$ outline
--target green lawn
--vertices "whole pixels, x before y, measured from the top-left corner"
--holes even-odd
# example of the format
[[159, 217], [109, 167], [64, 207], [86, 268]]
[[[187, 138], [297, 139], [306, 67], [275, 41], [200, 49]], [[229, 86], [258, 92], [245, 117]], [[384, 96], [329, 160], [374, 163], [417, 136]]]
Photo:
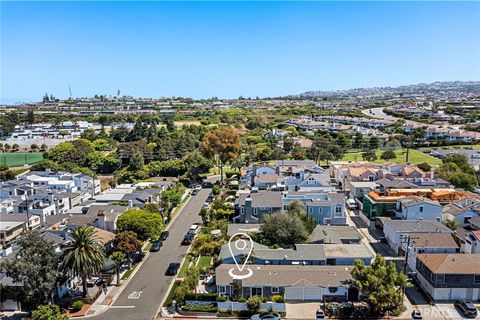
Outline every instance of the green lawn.
[[201, 270], [203, 268], [204, 268], [208, 269], [212, 267], [211, 260], [212, 262], [212, 257], [210, 256], [201, 256], [197, 264], [197, 268]]
[[33, 164], [39, 162], [43, 160], [43, 153], [26, 153], [16, 152], [14, 153], [0, 153], [0, 164], [5, 164], [10, 167], [17, 167], [24, 166], [26, 161], [27, 163], [28, 164]]
[[[410, 149], [409, 156], [409, 162], [413, 164], [417, 164], [425, 162], [431, 165], [437, 165], [441, 164], [441, 160], [433, 157], [418, 150]], [[349, 152], [345, 154], [341, 161], [364, 161], [362, 157], [362, 152], [356, 151], [354, 152]], [[388, 162], [405, 163], [406, 159], [406, 149], [398, 149], [394, 150], [397, 157]], [[383, 150], [376, 150], [376, 154], [378, 159], [373, 162], [378, 163], [382, 163], [387, 162], [379, 158]]]
[[137, 263], [136, 263], [131, 266], [133, 267], [129, 269], [122, 275], [121, 280], [127, 280], [133, 272], [137, 266], [139, 264]]

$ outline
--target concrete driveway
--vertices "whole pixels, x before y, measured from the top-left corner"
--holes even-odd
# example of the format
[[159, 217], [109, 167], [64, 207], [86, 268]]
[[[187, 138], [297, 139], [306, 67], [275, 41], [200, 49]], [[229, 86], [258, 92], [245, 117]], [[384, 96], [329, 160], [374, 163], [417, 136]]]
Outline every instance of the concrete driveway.
[[320, 306], [320, 302], [287, 302], [286, 305], [286, 319], [315, 319], [317, 310]]

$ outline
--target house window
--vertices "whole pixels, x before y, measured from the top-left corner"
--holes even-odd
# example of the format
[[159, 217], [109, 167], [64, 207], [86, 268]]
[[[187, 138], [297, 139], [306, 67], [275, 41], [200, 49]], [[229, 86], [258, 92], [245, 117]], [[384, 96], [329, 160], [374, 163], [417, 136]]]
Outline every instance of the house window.
[[464, 219], [464, 224], [467, 224], [472, 217], [470, 216], [466, 216]]
[[308, 207], [308, 213], [311, 214], [313, 213], [313, 208], [312, 207]]
[[226, 292], [226, 287], [224, 286], [218, 286], [219, 295], [220, 294], [225, 294]]
[[336, 206], [335, 209], [335, 217], [342, 217], [343, 215], [343, 210], [341, 209], [344, 209], [340, 206]]
[[422, 213], [423, 213], [424, 210], [422, 209], [424, 209], [423, 206], [420, 206], [419, 208], [419, 212]]
[[271, 287], [271, 290], [272, 294], [278, 294], [279, 292], [279, 287]]
[[262, 291], [263, 291], [261, 287], [260, 288], [254, 287], [252, 287], [251, 290], [251, 296], [262, 296]]
[[480, 275], [474, 275], [474, 283], [476, 284], [480, 284]]
[[320, 214], [323, 213], [323, 209], [324, 208], [320, 207], [319, 206], [318, 211]]
[[436, 278], [436, 284], [445, 284], [445, 275], [437, 275]]

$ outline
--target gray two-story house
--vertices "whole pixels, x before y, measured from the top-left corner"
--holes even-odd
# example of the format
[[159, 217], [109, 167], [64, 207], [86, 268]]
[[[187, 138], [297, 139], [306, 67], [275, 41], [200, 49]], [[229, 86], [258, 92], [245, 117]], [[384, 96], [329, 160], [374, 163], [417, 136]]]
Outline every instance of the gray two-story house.
[[480, 254], [464, 254], [454, 253], [452, 254], [417, 254], [417, 258], [416, 267], [418, 280], [421, 286], [430, 296], [435, 301], [457, 300], [480, 301]]

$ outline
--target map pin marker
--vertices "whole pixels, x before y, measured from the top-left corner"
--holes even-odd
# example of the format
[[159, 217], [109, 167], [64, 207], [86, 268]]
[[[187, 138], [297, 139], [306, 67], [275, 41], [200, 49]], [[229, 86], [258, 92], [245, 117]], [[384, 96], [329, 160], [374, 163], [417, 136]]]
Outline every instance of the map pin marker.
[[[234, 261], [237, 268], [240, 272], [243, 272], [252, 252], [253, 248], [253, 241], [249, 235], [245, 233], [240, 232], [233, 235], [229, 240], [228, 245], [230, 253]], [[245, 278], [251, 276], [252, 272], [250, 269], [248, 275], [239, 275], [233, 274], [233, 269], [228, 273], [234, 278]], [[239, 258], [241, 255], [238, 256], [238, 260], [236, 253], [241, 253], [244, 257], [246, 254], [246, 258], [242, 264]], [[239, 238], [236, 240], [234, 239]]]

